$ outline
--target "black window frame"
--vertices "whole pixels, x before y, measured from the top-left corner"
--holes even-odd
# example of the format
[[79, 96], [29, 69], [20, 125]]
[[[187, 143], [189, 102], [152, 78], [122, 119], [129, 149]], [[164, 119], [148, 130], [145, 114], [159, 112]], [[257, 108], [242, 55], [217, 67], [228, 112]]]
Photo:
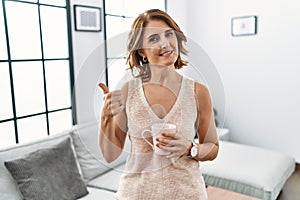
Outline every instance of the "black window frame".
[[[9, 68], [10, 87], [11, 91], [12, 103], [13, 117], [6, 119], [1, 119], [0, 124], [5, 122], [14, 121], [15, 139], [15, 143], [18, 144], [19, 142], [18, 128], [17, 121], [21, 119], [32, 117], [40, 115], [46, 115], [47, 135], [51, 135], [49, 128], [49, 114], [65, 110], [70, 110], [72, 114], [72, 125], [78, 124], [77, 123], [76, 109], [75, 100], [74, 77], [73, 47], [72, 42], [72, 37], [71, 14], [70, 1], [66, 0], [66, 6], [61, 6], [41, 3], [37, 0], [37, 2], [30, 2], [14, 0], [2, 0], [2, 4], [4, 24], [6, 41], [7, 56], [7, 60], [0, 60], [0, 63], [7, 63]], [[33, 4], [38, 5], [38, 15], [39, 27], [41, 42], [41, 49], [42, 57], [39, 59], [19, 59], [15, 60], [11, 59], [11, 54], [8, 29], [7, 18], [5, 2], [10, 1], [19, 3], [28, 4]], [[44, 96], [45, 104], [45, 111], [22, 116], [17, 116], [16, 107], [14, 85], [12, 67], [12, 63], [17, 62], [30, 62], [32, 61], [41, 61], [43, 69]], [[66, 10], [67, 31], [68, 37], [68, 46], [69, 56], [65, 58], [52, 58], [50, 59], [44, 58], [44, 50], [42, 36], [41, 15], [40, 10], [40, 6], [45, 6], [61, 8], [67, 9]], [[69, 61], [70, 90], [70, 99], [71, 105], [68, 107], [63, 107], [53, 110], [48, 110], [48, 104], [46, 80], [45, 67], [45, 61], [58, 61], [60, 60], [65, 60]]]

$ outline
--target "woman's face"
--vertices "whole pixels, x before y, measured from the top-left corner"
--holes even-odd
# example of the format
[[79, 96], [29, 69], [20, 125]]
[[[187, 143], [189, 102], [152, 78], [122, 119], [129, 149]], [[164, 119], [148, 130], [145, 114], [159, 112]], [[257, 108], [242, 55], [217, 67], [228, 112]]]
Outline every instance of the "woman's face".
[[174, 67], [174, 63], [175, 63], [178, 57], [178, 43], [177, 38], [173, 29], [168, 26], [164, 21], [160, 20], [150, 20], [146, 27], [144, 29], [142, 48], [137, 52], [143, 57], [147, 57], [149, 63], [153, 65], [157, 65], [170, 67]]

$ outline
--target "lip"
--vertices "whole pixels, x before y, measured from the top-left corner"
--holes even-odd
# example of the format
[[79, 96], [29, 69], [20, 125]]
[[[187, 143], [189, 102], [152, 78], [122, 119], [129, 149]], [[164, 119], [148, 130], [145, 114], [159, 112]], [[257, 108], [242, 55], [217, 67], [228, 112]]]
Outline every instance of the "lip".
[[167, 50], [169, 51], [165, 51], [159, 54], [159, 56], [168, 56], [172, 54], [173, 54], [174, 50]]

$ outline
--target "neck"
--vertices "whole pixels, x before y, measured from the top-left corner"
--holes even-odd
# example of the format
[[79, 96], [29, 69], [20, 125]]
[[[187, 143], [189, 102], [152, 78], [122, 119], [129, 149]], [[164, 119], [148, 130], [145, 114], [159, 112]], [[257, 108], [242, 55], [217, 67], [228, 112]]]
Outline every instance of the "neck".
[[150, 82], [152, 83], [156, 83], [162, 85], [166, 85], [169, 83], [170, 83], [175, 80], [181, 79], [181, 75], [177, 73], [174, 66], [166, 67], [167, 66], [150, 65], [151, 73], [151, 77]]

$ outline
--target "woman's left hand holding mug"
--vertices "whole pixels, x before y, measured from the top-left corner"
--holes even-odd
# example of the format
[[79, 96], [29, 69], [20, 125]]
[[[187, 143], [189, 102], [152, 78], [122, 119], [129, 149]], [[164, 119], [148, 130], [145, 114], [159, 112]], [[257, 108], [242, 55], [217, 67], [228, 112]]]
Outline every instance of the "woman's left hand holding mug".
[[179, 157], [180, 157], [184, 155], [188, 155], [191, 147], [191, 142], [184, 137], [183, 136], [182, 134], [178, 133], [163, 132], [157, 139], [157, 146], [163, 150], [170, 152], [170, 154], [165, 156], [168, 158]]

